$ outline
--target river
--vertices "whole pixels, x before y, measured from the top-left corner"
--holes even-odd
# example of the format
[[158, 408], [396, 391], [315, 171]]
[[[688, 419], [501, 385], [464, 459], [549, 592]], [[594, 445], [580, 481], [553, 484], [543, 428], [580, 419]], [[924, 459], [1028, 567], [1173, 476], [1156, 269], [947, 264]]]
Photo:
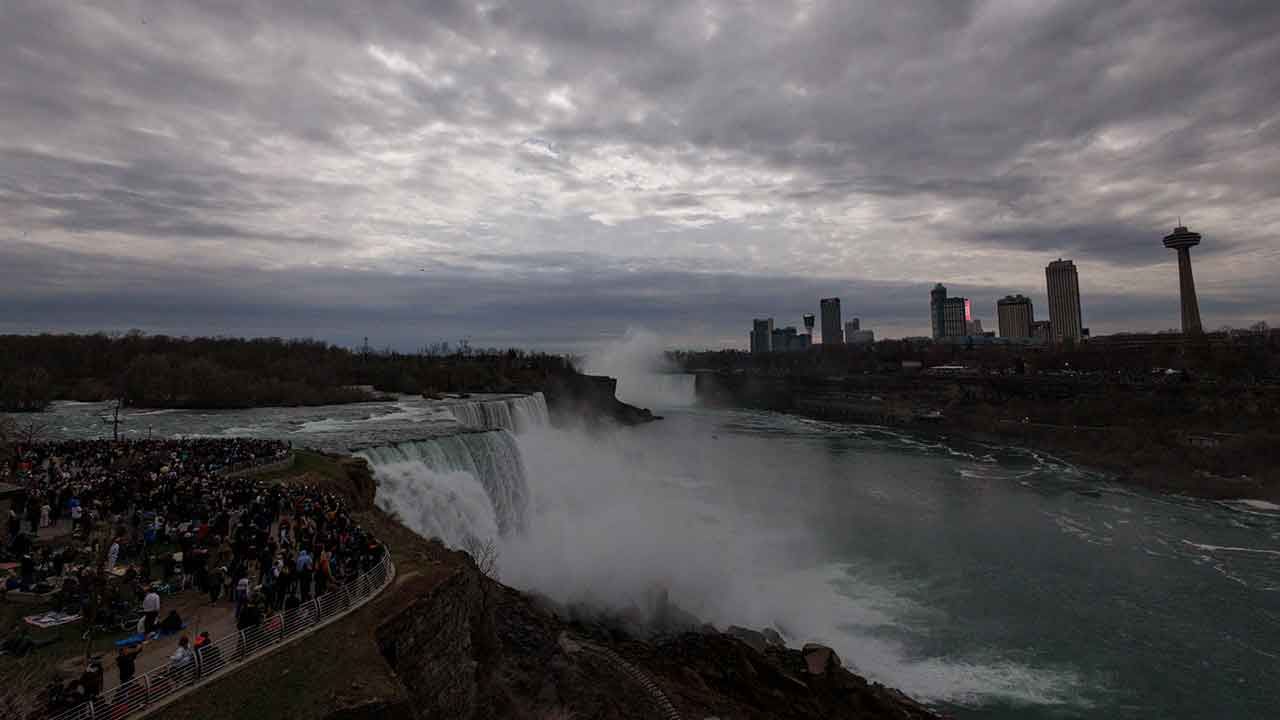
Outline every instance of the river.
[[[248, 435], [278, 437], [330, 449], [363, 448], [382, 481], [378, 501], [416, 529], [460, 544], [470, 537], [497, 537], [502, 580], [564, 600], [643, 609], [655, 586], [666, 589], [672, 601], [710, 623], [777, 627], [793, 645], [813, 640], [831, 644], [851, 668], [963, 718], [1272, 718], [1280, 698], [1280, 508], [1260, 502], [1219, 502], [1147, 494], [1037, 452], [899, 434], [882, 428], [833, 424], [771, 413], [667, 407], [661, 422], [605, 434], [550, 428], [544, 408], [517, 398], [506, 415], [406, 397], [398, 401], [345, 406], [218, 412], [126, 412], [126, 435]], [[39, 418], [59, 437], [109, 436], [100, 405], [60, 403]], [[508, 423], [512, 427], [457, 440], [464, 423]]]

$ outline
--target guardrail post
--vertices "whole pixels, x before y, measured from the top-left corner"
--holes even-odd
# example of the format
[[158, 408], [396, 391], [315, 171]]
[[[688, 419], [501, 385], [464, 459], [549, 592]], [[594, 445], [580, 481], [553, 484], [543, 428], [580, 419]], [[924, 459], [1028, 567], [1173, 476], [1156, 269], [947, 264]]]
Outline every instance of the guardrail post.
[[319, 598], [315, 597], [311, 602], [313, 609], [313, 620], [312, 625], [318, 625], [320, 621], [320, 609]]

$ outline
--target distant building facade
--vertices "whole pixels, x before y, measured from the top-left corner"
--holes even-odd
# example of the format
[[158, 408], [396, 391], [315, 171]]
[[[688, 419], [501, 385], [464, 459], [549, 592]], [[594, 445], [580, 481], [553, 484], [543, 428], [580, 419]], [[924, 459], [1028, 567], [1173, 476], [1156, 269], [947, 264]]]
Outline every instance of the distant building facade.
[[841, 320], [841, 311], [840, 300], [837, 296], [830, 298], [824, 298], [820, 300], [820, 306], [822, 341], [824, 345], [838, 345], [844, 342]]
[[1047, 343], [1052, 341], [1053, 337], [1052, 326], [1051, 321], [1045, 320], [1041, 321], [1032, 321], [1031, 337], [1038, 341]]
[[1055, 342], [1078, 341], [1082, 338], [1082, 315], [1077, 268], [1071, 260], [1059, 259], [1050, 263], [1046, 268], [1046, 275], [1049, 309], [1049, 316]]
[[1034, 314], [1032, 301], [1019, 293], [1018, 295], [1009, 295], [997, 301], [997, 318], [999, 334], [1002, 338], [1020, 339], [1032, 337], [1032, 325], [1034, 321]]
[[947, 289], [939, 282], [930, 292], [930, 313], [932, 337], [937, 340], [945, 336], [945, 304], [947, 297]]
[[799, 333], [795, 327], [789, 326], [784, 328], [774, 329], [771, 335], [771, 346], [773, 352], [793, 352], [807, 350], [811, 344], [811, 335]]
[[867, 329], [859, 329], [850, 333], [846, 332], [845, 343], [852, 345], [860, 345], [871, 344], [875, 342], [874, 331]]
[[946, 297], [943, 303], [943, 338], [952, 337], [963, 337], [969, 334], [969, 324], [972, 320], [970, 302], [967, 298], [959, 297]]
[[758, 318], [753, 320], [753, 329], [750, 334], [750, 348], [752, 354], [762, 354], [772, 352], [772, 337], [774, 330], [774, 322], [773, 318]]
[[967, 323], [967, 336], [984, 336], [984, 330], [980, 319], [974, 319]]

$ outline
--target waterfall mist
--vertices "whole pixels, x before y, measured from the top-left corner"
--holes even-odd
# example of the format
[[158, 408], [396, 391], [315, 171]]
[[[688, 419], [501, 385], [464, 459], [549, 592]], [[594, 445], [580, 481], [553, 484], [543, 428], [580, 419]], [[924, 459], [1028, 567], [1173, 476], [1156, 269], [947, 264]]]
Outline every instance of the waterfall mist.
[[674, 408], [692, 406], [695, 401], [692, 375], [682, 374], [666, 360], [663, 342], [659, 336], [647, 330], [630, 328], [621, 340], [609, 344], [589, 354], [585, 359], [583, 370], [586, 374], [610, 376], [618, 380], [616, 396], [623, 402], [646, 408]]

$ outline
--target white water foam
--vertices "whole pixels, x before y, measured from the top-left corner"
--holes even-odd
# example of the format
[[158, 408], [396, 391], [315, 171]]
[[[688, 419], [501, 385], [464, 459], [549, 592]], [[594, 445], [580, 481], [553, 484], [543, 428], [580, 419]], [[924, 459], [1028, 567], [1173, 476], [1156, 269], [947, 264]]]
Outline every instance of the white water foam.
[[1280, 556], [1280, 550], [1260, 548], [1225, 546], [1198, 543], [1183, 539], [1182, 542], [1197, 549], [1210, 552], [1228, 552], [1258, 554]]

